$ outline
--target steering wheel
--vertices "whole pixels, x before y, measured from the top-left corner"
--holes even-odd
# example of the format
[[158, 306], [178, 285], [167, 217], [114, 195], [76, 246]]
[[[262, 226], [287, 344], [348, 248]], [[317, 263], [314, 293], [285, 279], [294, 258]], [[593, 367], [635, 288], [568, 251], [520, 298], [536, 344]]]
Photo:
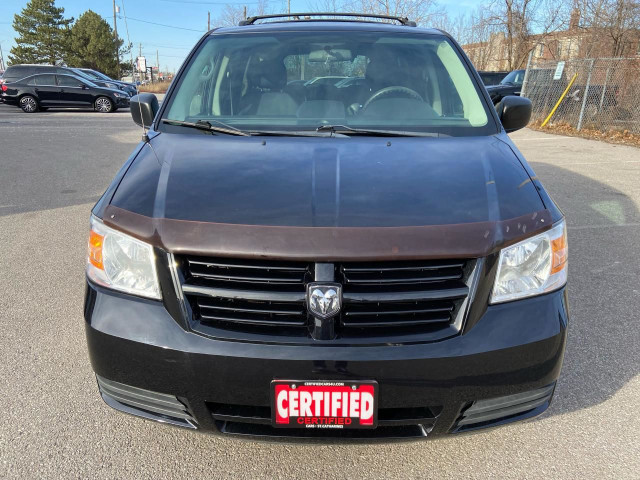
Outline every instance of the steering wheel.
[[391, 86], [384, 88], [377, 91], [367, 100], [362, 109], [362, 111], [366, 110], [369, 105], [374, 102], [383, 98], [388, 97], [394, 97], [398, 96], [407, 97], [412, 99], [416, 99], [422, 102], [424, 101], [421, 95], [415, 91], [409, 88], [401, 86]]

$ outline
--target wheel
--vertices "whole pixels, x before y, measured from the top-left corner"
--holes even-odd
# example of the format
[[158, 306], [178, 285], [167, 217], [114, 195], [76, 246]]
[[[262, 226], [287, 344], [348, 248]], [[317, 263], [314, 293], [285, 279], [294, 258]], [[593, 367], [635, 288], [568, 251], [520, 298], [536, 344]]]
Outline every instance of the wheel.
[[584, 118], [589, 121], [593, 120], [598, 114], [599, 113], [598, 106], [594, 104], [587, 104], [585, 107]]
[[28, 95], [26, 95], [20, 99], [20, 106], [22, 110], [26, 113], [32, 113], [37, 112], [39, 108], [38, 103], [35, 97]]
[[94, 107], [95, 107], [95, 110], [101, 113], [109, 113], [114, 110], [113, 109], [113, 102], [107, 97], [100, 97], [96, 99]]

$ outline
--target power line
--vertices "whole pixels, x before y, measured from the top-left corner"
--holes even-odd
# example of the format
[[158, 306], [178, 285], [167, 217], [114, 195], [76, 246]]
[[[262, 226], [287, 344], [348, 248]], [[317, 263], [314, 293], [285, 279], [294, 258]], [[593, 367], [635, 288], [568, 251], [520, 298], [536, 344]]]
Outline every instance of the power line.
[[193, 46], [175, 46], [163, 45], [146, 42], [145, 41], [145, 45], [147, 45], [161, 48], [172, 49], [176, 49], [181, 50], [179, 49], [189, 50], [193, 48]]
[[185, 27], [182, 27], [170, 25], [143, 20], [130, 17], [127, 17], [127, 20], [135, 21], [148, 24], [165, 27], [183, 30], [196, 32], [200, 33], [204, 33], [205, 31], [206, 30], [193, 29]]
[[[206, 1], [198, 0], [159, 0], [161, 1], [169, 3], [187, 4], [202, 5], [228, 5], [231, 3], [227, 2]], [[242, 2], [243, 5], [248, 4], [258, 4], [261, 2], [255, 1], [249, 2]]]
[[[171, 55], [167, 55], [163, 54], [163, 59], [164, 57], [171, 58], [182, 58], [182, 59], [186, 58], [187, 55], [186, 54], [182, 56]], [[145, 51], [144, 53], [143, 51], [143, 56], [148, 57], [152, 57], [154, 54], [154, 52], [149, 52]]]

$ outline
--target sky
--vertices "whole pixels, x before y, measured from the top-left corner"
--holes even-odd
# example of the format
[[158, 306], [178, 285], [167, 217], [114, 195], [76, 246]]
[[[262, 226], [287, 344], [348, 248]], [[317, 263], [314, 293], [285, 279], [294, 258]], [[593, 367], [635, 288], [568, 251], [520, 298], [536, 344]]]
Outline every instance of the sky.
[[[156, 52], [159, 58], [160, 70], [173, 72], [177, 70], [197, 40], [205, 33], [207, 26], [207, 12], [211, 12], [212, 27], [214, 27], [214, 19], [219, 17], [226, 4], [246, 5], [250, 9], [258, 0], [231, 0], [227, 2], [220, 0], [116, 0], [116, 4], [121, 8], [117, 22], [118, 34], [127, 44], [127, 37], [134, 46], [133, 53], [134, 60], [142, 44], [142, 53], [147, 59], [147, 65], [156, 66]], [[12, 27], [14, 14], [19, 13], [26, 4], [28, 0], [2, 0], [0, 11], [0, 45], [6, 62], [10, 49], [14, 44], [15, 33]], [[102, 16], [113, 26], [113, 0], [56, 0], [56, 6], [65, 8], [65, 17], [73, 17], [77, 19], [84, 11], [90, 9]], [[469, 0], [462, 2], [455, 0], [444, 0], [439, 3], [451, 14], [455, 15], [471, 3], [480, 0]], [[308, 11], [314, 0], [291, 0], [291, 12]], [[286, 12], [286, 0], [273, 0], [268, 3], [271, 11], [278, 12]], [[124, 11], [127, 18], [126, 25]]]

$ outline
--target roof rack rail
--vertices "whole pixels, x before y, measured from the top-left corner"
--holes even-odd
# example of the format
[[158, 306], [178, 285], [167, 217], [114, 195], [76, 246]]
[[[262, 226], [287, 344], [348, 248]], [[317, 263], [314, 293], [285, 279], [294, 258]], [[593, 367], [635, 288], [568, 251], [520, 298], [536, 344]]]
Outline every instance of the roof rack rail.
[[[391, 20], [396, 21], [405, 26], [416, 27], [417, 25], [415, 21], [412, 21], [405, 17], [364, 13], [339, 13], [317, 12], [311, 13], [296, 13], [276, 14], [262, 15], [247, 17], [247, 19], [239, 22], [239, 26], [253, 25], [256, 21], [265, 19], [288, 18], [286, 21], [322, 21], [323, 19], [314, 19], [311, 17], [345, 17], [379, 19]], [[336, 19], [333, 21], [359, 21], [350, 19]]]

